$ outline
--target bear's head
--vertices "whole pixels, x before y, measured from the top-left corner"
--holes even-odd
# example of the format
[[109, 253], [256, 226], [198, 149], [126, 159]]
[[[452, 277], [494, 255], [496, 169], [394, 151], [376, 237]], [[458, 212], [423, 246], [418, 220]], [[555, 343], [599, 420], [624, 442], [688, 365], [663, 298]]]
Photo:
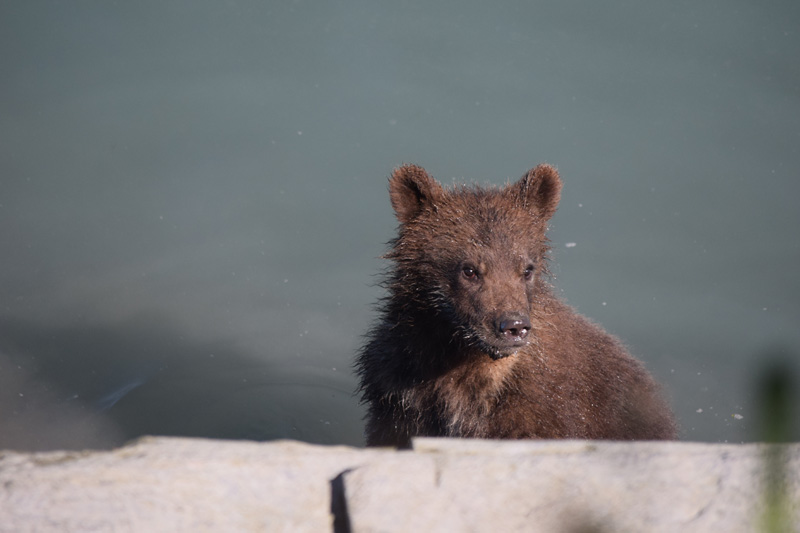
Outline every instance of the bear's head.
[[483, 188], [475, 186], [443, 187], [420, 166], [406, 165], [395, 170], [389, 184], [391, 202], [400, 225], [387, 257], [395, 262], [396, 267], [390, 286], [394, 298], [403, 302], [418, 321], [430, 316], [438, 327], [449, 328], [450, 342], [479, 349], [496, 359], [511, 355], [535, 339], [540, 307], [538, 297], [544, 292], [548, 243], [545, 235], [548, 221], [555, 212], [560, 198], [561, 182], [556, 170], [548, 165], [540, 165], [530, 170], [519, 180], [502, 188]]

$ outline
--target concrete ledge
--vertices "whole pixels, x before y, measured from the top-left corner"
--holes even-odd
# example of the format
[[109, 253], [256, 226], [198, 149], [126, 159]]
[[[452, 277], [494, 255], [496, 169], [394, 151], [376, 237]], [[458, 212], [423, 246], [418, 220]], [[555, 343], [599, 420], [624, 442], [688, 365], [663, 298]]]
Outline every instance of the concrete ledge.
[[145, 438], [117, 450], [92, 452], [0, 453], [0, 532], [139, 531], [570, 531], [729, 531], [760, 531], [767, 517], [796, 531], [800, 510], [800, 444], [779, 446], [649, 442], [625, 443], [590, 441], [484, 441], [437, 439], [416, 439], [413, 452], [318, 446], [289, 441], [263, 443], [172, 438]]

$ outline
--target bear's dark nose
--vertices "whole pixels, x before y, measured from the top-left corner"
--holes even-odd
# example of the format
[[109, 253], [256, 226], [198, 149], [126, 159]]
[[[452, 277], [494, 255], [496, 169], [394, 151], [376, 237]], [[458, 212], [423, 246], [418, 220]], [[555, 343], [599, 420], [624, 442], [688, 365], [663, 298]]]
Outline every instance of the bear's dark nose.
[[517, 316], [509, 316], [507, 317], [502, 317], [497, 323], [498, 332], [503, 337], [510, 340], [512, 339], [524, 339], [528, 334], [531, 327], [530, 321], [527, 317]]

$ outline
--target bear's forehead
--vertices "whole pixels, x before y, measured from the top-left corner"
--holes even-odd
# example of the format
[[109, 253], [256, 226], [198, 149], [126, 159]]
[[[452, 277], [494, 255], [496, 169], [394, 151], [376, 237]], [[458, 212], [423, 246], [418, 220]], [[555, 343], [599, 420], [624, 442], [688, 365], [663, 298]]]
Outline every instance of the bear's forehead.
[[518, 234], [535, 233], [540, 226], [537, 215], [501, 192], [478, 190], [477, 193], [461, 193], [453, 195], [437, 206], [436, 218], [449, 225], [454, 224], [462, 227], [462, 231], [470, 231], [488, 235], [509, 233]]
[[494, 198], [483, 199], [455, 198], [449, 201], [439, 203], [434, 210], [429, 211], [408, 228], [406, 236], [422, 247], [430, 246], [440, 250], [447, 250], [453, 253], [467, 252], [471, 255], [496, 254], [527, 255], [542, 244], [544, 239], [544, 229], [535, 216], [523, 208], [512, 203], [499, 201]]

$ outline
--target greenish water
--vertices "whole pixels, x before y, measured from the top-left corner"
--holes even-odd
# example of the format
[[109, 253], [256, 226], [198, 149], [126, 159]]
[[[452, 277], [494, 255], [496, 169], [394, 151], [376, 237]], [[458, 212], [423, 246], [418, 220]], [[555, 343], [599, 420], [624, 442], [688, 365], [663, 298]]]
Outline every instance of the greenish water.
[[262, 439], [288, 437], [317, 442], [362, 443], [361, 423], [350, 362], [372, 317], [382, 253], [395, 228], [385, 184], [393, 165], [418, 162], [439, 179], [503, 183], [542, 161], [557, 165], [565, 183], [561, 208], [552, 222], [555, 283], [567, 301], [626, 341], [666, 387], [688, 440], [739, 442], [758, 439], [762, 420], [753, 398], [762, 350], [777, 344], [800, 354], [800, 237], [798, 125], [800, 121], [800, 9], [794, 2], [449, 2], [233, 2], [17, 3], [0, 8], [0, 251], [0, 446], [35, 449], [113, 445], [143, 433]]

